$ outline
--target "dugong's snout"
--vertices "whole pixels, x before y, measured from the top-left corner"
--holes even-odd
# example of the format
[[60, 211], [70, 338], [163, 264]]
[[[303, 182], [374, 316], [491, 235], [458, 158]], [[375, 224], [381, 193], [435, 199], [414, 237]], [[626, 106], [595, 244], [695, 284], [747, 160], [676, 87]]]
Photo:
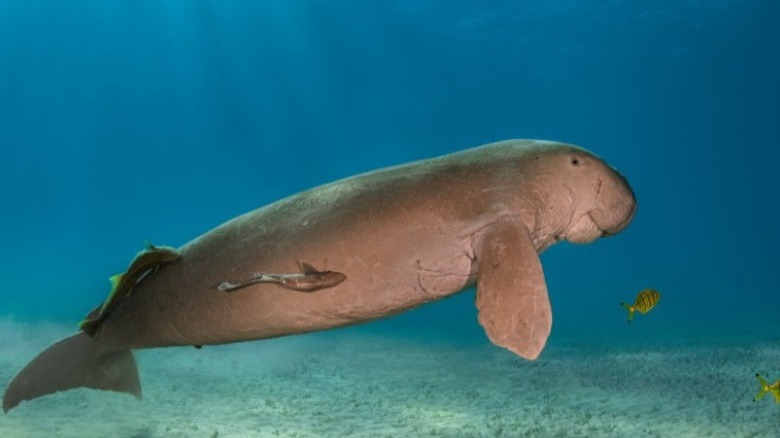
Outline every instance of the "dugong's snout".
[[610, 167], [606, 177], [602, 178], [597, 189], [596, 206], [589, 214], [597, 227], [606, 236], [614, 235], [625, 229], [632, 220], [636, 212], [637, 204], [635, 195], [626, 178]]

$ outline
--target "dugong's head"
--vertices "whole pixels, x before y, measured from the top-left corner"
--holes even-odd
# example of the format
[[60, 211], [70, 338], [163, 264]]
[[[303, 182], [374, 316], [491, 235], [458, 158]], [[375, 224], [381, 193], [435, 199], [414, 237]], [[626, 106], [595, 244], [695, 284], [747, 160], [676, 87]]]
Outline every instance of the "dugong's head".
[[544, 239], [546, 247], [556, 241], [564, 240], [575, 243], [589, 243], [600, 237], [613, 235], [624, 229], [632, 221], [637, 206], [634, 194], [625, 177], [597, 156], [584, 149], [572, 145], [548, 142], [536, 142], [523, 161], [529, 164], [528, 169], [533, 176], [537, 193], [536, 201], [545, 205], [537, 205], [535, 210], [539, 212], [534, 228], [542, 235], [549, 235], [550, 239]]
[[517, 230], [514, 222], [499, 222], [488, 229], [477, 242], [477, 305], [480, 323], [492, 342], [528, 359], [535, 359], [543, 349], [552, 328], [552, 311], [540, 259], [535, 255], [561, 239], [577, 243], [588, 243], [600, 237], [616, 234], [627, 226], [635, 214], [636, 200], [625, 178], [599, 158], [586, 150], [568, 144], [531, 140], [510, 140], [493, 146], [492, 163], [501, 163], [490, 168], [490, 191], [502, 195], [488, 198], [490, 208], [498, 208], [501, 214], [514, 218], [519, 217], [526, 229]]

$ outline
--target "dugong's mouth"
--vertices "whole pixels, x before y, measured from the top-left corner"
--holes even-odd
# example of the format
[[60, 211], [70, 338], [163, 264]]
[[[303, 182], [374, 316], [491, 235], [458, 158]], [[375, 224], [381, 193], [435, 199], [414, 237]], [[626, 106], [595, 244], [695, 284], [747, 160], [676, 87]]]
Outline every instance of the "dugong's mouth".
[[587, 214], [603, 234], [605, 236], [611, 236], [620, 232], [630, 224], [636, 213], [637, 207], [636, 203], [632, 203], [630, 210], [620, 217], [611, 217], [598, 210], [592, 211]]
[[565, 233], [565, 239], [570, 242], [575, 243], [589, 243], [594, 241], [603, 235], [604, 235], [604, 231], [600, 229], [589, 211], [588, 213], [582, 215]]
[[615, 235], [627, 227], [633, 219], [636, 213], [637, 205], [636, 198], [633, 191], [624, 177], [613, 169], [612, 179], [606, 179], [607, 183], [599, 185], [596, 205], [587, 214], [605, 236]]
[[601, 237], [610, 236], [614, 235], [625, 229], [632, 220], [636, 212], [636, 204], [633, 204], [631, 208], [627, 213], [617, 217], [613, 214], [606, 214], [603, 210], [595, 209], [584, 214], [569, 228], [565, 234], [565, 239], [570, 242], [575, 243], [590, 243]]

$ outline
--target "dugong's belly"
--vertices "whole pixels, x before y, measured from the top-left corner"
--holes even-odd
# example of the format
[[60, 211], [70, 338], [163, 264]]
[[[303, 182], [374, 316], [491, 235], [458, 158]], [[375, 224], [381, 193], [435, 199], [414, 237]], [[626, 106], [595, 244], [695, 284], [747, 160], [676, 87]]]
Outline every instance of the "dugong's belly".
[[[391, 214], [380, 220], [366, 220], [338, 223], [321, 222], [309, 229], [304, 226], [261, 227], [251, 217], [234, 221], [212, 231], [183, 247], [179, 261], [163, 267], [154, 275], [144, 279], [106, 322], [100, 337], [107, 341], [132, 348], [188, 344], [200, 345], [266, 338], [325, 329], [384, 317], [460, 291], [476, 278], [472, 242], [475, 234], [486, 225], [479, 220], [451, 221], [445, 226], [440, 216], [423, 214], [412, 221], [396, 222]], [[262, 273], [296, 273], [299, 259], [322, 269], [345, 273], [346, 281], [334, 287], [310, 292], [293, 291], [275, 284], [255, 284], [233, 292], [220, 291], [217, 286], [225, 281], [237, 281]]]

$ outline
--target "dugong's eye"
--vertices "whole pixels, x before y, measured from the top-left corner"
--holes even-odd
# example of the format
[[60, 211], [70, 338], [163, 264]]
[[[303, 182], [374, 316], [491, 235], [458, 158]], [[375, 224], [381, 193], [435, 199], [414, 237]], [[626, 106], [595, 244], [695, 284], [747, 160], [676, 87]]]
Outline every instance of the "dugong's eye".
[[575, 166], [579, 166], [580, 164], [579, 158], [573, 157], [571, 159], [571, 164]]

